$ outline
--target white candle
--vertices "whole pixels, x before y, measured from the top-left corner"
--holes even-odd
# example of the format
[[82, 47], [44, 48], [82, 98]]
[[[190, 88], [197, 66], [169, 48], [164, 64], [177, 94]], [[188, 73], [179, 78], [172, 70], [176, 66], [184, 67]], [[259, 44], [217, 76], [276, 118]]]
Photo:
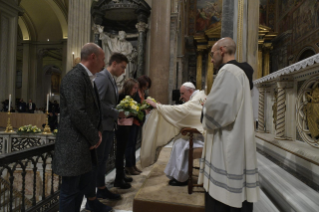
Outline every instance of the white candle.
[[11, 105], [11, 94], [9, 94], [9, 106], [8, 110], [10, 113]]
[[46, 110], [48, 113], [49, 103], [49, 94], [47, 94], [47, 105]]

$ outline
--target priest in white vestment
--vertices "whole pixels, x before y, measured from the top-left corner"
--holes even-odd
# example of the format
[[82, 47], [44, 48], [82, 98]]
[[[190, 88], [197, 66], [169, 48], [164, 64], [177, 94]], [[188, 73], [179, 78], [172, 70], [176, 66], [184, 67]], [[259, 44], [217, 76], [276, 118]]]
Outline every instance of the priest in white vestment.
[[215, 68], [219, 69], [216, 79], [204, 105], [203, 110], [203, 126], [206, 131], [205, 142], [201, 165], [201, 173], [199, 179], [199, 183], [203, 183], [206, 191], [205, 203], [206, 211], [230, 211], [234, 212], [253, 211], [253, 202], [259, 201], [259, 186], [254, 128], [252, 102], [247, 71], [242, 69], [244, 67], [252, 69], [248, 64], [238, 63], [235, 59], [236, 43], [230, 38], [225, 38], [218, 41], [212, 48], [211, 52], [212, 62]]
[[[161, 149], [174, 138], [174, 145], [172, 149], [170, 159], [164, 172], [170, 180], [168, 185], [177, 186], [187, 185], [188, 175], [188, 161], [189, 137], [180, 135], [180, 130], [185, 127], [196, 128], [199, 132], [203, 133], [203, 129], [200, 120], [202, 108], [201, 104], [206, 98], [204, 91], [195, 90], [195, 87], [192, 83], [188, 82], [182, 85], [180, 89], [181, 98], [185, 103], [181, 105], [164, 105], [157, 103], [155, 103], [151, 100], [145, 100], [157, 110], [152, 110], [152, 111], [143, 128], [141, 155], [141, 162], [142, 166], [149, 166], [156, 162]], [[203, 135], [194, 135], [194, 148], [203, 148]]]

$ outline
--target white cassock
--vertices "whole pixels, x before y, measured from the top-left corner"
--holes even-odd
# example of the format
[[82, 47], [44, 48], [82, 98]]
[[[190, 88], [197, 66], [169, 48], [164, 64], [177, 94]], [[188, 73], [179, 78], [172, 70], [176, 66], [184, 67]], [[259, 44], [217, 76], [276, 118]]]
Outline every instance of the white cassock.
[[204, 148], [201, 163], [201, 169], [199, 179], [199, 183], [203, 183], [205, 189], [210, 195], [214, 199], [232, 207], [241, 208], [243, 201], [256, 202], [259, 200], [259, 186], [254, 128], [252, 102], [249, 83], [246, 75], [242, 69], [232, 64], [226, 64], [220, 69], [205, 103], [203, 110], [203, 126], [206, 131]]
[[[176, 141], [172, 150], [170, 159], [165, 170], [165, 174], [170, 178], [174, 178], [179, 181], [183, 182], [188, 179], [188, 150], [189, 146], [188, 137], [184, 137], [180, 134], [180, 130], [185, 127], [196, 128], [199, 132], [203, 133], [203, 128], [200, 120], [202, 108], [201, 101], [205, 100], [206, 96], [204, 91], [194, 91], [194, 92], [189, 101], [181, 105], [176, 105], [174, 106], [157, 104], [157, 109], [152, 111], [143, 128], [141, 151], [141, 165], [144, 167], [151, 165], [157, 161], [161, 149], [173, 139]], [[200, 136], [194, 136], [194, 148], [203, 147], [203, 142]]]

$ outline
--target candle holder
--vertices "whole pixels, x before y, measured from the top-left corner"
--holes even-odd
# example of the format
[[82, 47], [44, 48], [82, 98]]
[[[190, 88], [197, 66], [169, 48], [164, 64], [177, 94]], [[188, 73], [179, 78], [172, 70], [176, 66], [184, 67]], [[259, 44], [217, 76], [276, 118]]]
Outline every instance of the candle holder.
[[46, 114], [47, 114], [46, 123], [45, 127], [43, 131], [43, 134], [52, 134], [50, 128], [48, 124], [48, 116], [49, 114], [47, 109]]
[[14, 132], [12, 125], [11, 127], [10, 118], [10, 114], [11, 114], [9, 110], [8, 115], [8, 121], [7, 126], [5, 132], [8, 133], [14, 133], [15, 131]]

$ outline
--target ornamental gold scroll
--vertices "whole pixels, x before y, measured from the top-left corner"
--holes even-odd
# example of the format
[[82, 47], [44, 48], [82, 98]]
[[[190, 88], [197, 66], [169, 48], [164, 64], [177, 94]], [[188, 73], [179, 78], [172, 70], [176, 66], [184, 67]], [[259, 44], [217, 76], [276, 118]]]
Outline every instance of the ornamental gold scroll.
[[310, 92], [305, 92], [305, 96], [308, 102], [303, 109], [306, 116], [306, 120], [308, 125], [309, 130], [313, 139], [318, 139], [319, 137], [319, 88], [317, 84]]

